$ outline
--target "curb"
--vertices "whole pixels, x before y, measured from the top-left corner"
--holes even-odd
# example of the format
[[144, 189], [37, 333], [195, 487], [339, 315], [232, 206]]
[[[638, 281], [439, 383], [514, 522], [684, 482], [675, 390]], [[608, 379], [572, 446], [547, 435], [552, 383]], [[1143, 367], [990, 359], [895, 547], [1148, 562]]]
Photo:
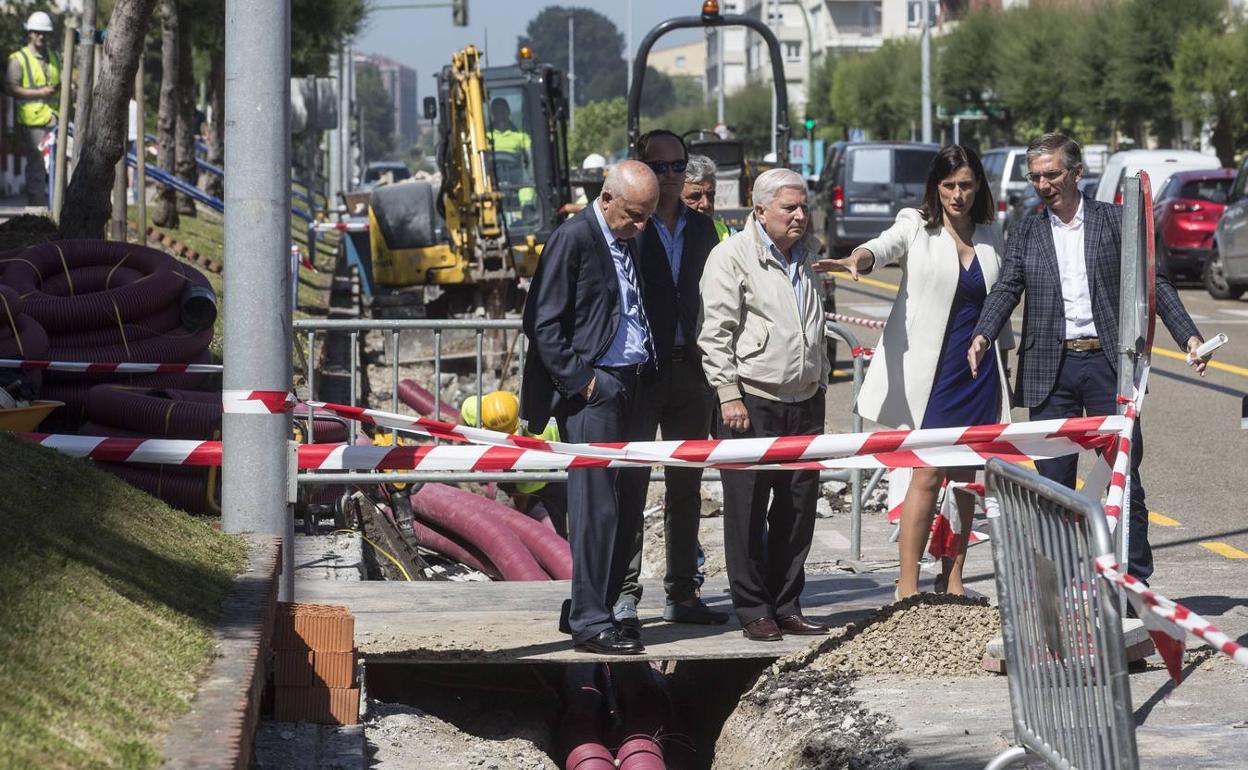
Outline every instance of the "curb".
[[281, 572], [281, 538], [247, 533], [245, 537], [249, 547], [247, 564], [224, 601], [214, 632], [215, 658], [203, 679], [189, 710], [175, 721], [164, 745], [162, 769], [169, 770], [245, 770], [251, 766], [254, 740], [266, 678], [267, 654], [272, 636], [278, 583]]
[[223, 268], [221, 263], [197, 252], [154, 226], [147, 227], [146, 240], [150, 245], [162, 247], [176, 256], [181, 257], [193, 263], [201, 266], [213, 273], [220, 274]]

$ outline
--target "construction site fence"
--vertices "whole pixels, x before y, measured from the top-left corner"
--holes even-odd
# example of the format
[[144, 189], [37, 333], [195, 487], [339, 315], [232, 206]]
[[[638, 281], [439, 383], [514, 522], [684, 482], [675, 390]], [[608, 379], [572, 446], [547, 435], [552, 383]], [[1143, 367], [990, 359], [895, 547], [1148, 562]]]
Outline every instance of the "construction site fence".
[[1085, 770], [1129, 770], [1138, 764], [1121, 615], [1113, 587], [1098, 577], [1094, 562], [1098, 556], [1113, 552], [1113, 540], [1101, 505], [1032, 471], [994, 458], [986, 464], [986, 487], [999, 506], [999, 515], [990, 516], [990, 528], [1016, 744], [989, 762], [987, 770], [998, 770], [1023, 763], [1032, 754], [1053, 767], [1076, 767]]
[[[389, 352], [387, 363], [393, 383], [390, 411], [399, 412], [400, 353], [404, 333], [431, 336], [433, 376], [429, 387], [434, 399], [433, 414], [436, 418], [442, 412], [442, 375], [445, 370], [444, 336], [449, 332], [471, 332], [474, 338], [473, 363], [477, 399], [485, 395], [485, 375], [492, 366], [499, 366], [506, 354], [500, 351], [516, 351], [507, 362], [508, 371], [502, 371], [500, 384], [512, 384], [518, 393], [528, 341], [522, 333], [521, 319], [301, 319], [293, 322], [297, 348], [302, 350], [307, 386], [305, 400], [318, 401], [318, 356], [327, 334], [347, 335], [349, 404], [358, 407], [360, 396], [361, 335], [376, 332], [384, 334]], [[297, 482], [303, 485], [447, 482], [566, 482], [567, 472], [512, 471], [491, 473], [455, 473], [426, 471], [367, 473], [319, 472], [301, 471]], [[865, 483], [862, 469], [821, 471], [821, 481], [841, 481], [851, 485], [851, 551], [853, 559], [861, 558], [861, 520], [865, 504], [883, 476], [883, 470], [874, 471]], [[853, 358], [853, 397], [848, 404], [851, 414], [851, 430], [861, 432], [864, 420], [852, 411], [865, 374], [865, 358], [856, 352]], [[862, 349], [856, 335], [843, 324], [827, 321], [825, 334], [843, 341], [854, 351]], [[719, 471], [706, 470], [703, 478], [711, 482], [720, 479]], [[498, 348], [486, 348], [487, 337], [502, 342]], [[652, 480], [663, 480], [663, 471], [654, 470]], [[358, 435], [358, 425], [351, 424], [348, 436]], [[308, 424], [309, 440], [314, 440], [314, 425]]]

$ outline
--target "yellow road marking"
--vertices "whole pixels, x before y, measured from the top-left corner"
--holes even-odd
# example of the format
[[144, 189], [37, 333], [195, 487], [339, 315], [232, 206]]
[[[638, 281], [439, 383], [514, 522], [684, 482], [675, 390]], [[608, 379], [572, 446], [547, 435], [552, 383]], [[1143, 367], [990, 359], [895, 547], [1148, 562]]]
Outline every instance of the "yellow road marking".
[[[1238, 366], [1221, 362], [1214, 360], [1207, 362], [1207, 367], [1211, 369], [1215, 369], [1242, 376], [1248, 376], [1248, 368]], [[1187, 363], [1187, 354], [1154, 347], [1153, 354], [1158, 355]]]
[[1239, 560], [1248, 559], [1248, 553], [1227, 544], [1219, 542], [1203, 542], [1199, 544], [1205, 548], [1226, 558]]
[[1182, 526], [1180, 522], [1174, 519], [1154, 511], [1149, 511], [1148, 518], [1150, 523], [1166, 527], [1175, 527]]
[[1084, 486], [1084, 481], [1081, 479], [1076, 479], [1075, 488], [1077, 491], [1082, 489]]
[[[864, 276], [860, 276], [858, 282], [866, 285], [889, 290], [896, 292], [900, 289], [899, 285], [878, 280]], [[834, 281], [839, 282], [843, 281], [847, 286], [853, 283], [852, 279], [845, 277], [833, 278]]]

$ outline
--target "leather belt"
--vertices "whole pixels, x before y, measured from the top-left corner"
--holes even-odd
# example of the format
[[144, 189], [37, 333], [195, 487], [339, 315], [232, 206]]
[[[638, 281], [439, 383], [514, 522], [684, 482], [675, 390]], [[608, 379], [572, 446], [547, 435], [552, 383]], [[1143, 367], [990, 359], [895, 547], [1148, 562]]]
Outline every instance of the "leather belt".
[[1102, 349], [1101, 341], [1094, 336], [1089, 338], [1082, 338], [1065, 340], [1063, 345], [1066, 350], [1077, 352], [1085, 352], [1098, 351]]
[[630, 376], [640, 376], [648, 364], [643, 362], [638, 364], [632, 364], [621, 366], [602, 366], [596, 367], [614, 374]]

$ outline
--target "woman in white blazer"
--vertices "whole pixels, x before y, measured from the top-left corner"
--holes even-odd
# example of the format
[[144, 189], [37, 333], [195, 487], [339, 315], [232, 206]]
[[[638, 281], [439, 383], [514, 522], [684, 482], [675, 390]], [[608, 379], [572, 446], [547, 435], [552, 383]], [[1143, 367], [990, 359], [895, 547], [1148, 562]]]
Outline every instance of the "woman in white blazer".
[[[900, 288], [858, 397], [856, 409], [863, 417], [891, 428], [938, 428], [1009, 422], [1010, 414], [1009, 391], [999, 353], [995, 349], [980, 367], [987, 376], [973, 377], [965, 355], [984, 300], [999, 275], [1003, 246], [989, 188], [978, 156], [969, 148], [950, 144], [937, 154], [929, 171], [922, 208], [901, 210], [893, 226], [843, 259], [821, 260], [816, 269], [848, 271], [855, 277], [877, 265], [899, 263], [903, 269]], [[959, 481], [973, 480], [975, 471], [915, 468], [903, 505], [899, 546], [900, 564], [897, 599], [917, 593], [919, 562], [932, 525], [937, 497], [945, 477]], [[973, 509], [969, 500], [958, 499], [962, 530], [957, 558], [945, 560], [941, 576], [949, 593], [964, 594], [961, 575]], [[1014, 342], [1007, 329], [1005, 348]]]

